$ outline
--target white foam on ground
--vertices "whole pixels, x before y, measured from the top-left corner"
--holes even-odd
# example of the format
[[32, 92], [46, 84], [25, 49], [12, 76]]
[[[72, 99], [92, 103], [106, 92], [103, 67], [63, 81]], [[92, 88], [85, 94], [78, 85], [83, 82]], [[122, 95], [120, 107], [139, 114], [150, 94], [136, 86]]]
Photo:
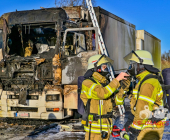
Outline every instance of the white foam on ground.
[[74, 140], [72, 139], [79, 140], [83, 140], [84, 138], [85, 132], [61, 132], [54, 134], [55, 133], [47, 134], [43, 134], [39, 135], [36, 139], [35, 137], [35, 140], [43, 140], [41, 139], [46, 140], [66, 140], [64, 139], [70, 140]]
[[9, 140], [22, 140], [26, 137], [24, 136], [16, 136], [16, 137], [8, 139]]

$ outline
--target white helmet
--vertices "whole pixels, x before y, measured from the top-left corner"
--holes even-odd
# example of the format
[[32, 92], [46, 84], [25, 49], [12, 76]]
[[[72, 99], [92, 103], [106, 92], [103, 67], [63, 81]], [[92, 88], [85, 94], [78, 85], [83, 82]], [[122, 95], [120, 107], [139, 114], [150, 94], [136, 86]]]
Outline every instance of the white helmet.
[[145, 50], [136, 50], [138, 51], [133, 51], [124, 57], [124, 59], [127, 63], [128, 64], [131, 62], [129, 61], [134, 61], [138, 63], [150, 65], [154, 66], [152, 65], [154, 65], [151, 53]]
[[97, 67], [103, 64], [107, 64], [108, 63], [113, 64], [114, 61], [108, 57], [104, 55], [93, 55], [95, 56], [91, 56], [88, 61], [88, 70], [94, 68], [95, 68], [95, 64], [97, 64]]

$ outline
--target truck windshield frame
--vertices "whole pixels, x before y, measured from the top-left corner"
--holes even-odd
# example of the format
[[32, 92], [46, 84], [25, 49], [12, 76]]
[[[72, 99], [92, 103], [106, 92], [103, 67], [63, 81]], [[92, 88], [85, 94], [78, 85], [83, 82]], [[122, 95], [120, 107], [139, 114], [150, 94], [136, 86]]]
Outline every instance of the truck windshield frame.
[[[87, 31], [95, 31], [95, 36], [98, 36], [98, 28], [96, 27], [87, 27], [85, 28], [80, 28], [66, 29], [64, 34], [62, 48], [60, 48], [60, 51], [62, 55], [62, 58], [68, 57], [68, 55], [65, 55], [65, 50], [67, 47], [67, 36], [70, 32], [75, 33], [75, 35], [80, 33], [81, 31], [81, 33]], [[77, 51], [77, 46], [79, 44], [75, 44], [77, 45], [75, 46], [72, 47], [76, 47], [75, 50], [77, 52], [73, 53], [74, 54], [69, 56], [72, 56], [77, 55], [79, 53], [83, 51], [89, 51], [86, 49], [81, 47], [82, 51]], [[98, 48], [98, 37], [96, 37], [95, 40], [95, 46], [96, 46], [95, 50], [99, 51]]]
[[[8, 55], [12, 55], [14, 54], [19, 56], [24, 57], [26, 47], [32, 47], [32, 51], [31, 55], [34, 54], [39, 54], [45, 51], [49, 52], [48, 51], [52, 48], [53, 49], [55, 49], [57, 36], [56, 34], [57, 30], [55, 28], [55, 23], [51, 24], [47, 25], [49, 24], [29, 25], [15, 25], [10, 28], [12, 33], [8, 34], [7, 43], [7, 47], [6, 52]], [[46, 47], [46, 49], [44, 49], [40, 46]], [[17, 53], [16, 50], [19, 50]], [[17, 49], [15, 48], [20, 47]]]

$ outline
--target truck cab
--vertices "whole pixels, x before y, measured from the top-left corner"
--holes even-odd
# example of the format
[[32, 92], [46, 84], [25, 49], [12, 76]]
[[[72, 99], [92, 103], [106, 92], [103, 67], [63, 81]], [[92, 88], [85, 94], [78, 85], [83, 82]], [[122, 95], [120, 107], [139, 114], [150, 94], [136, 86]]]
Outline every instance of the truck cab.
[[[1, 61], [0, 74], [1, 84], [0, 91], [1, 89], [0, 102], [0, 117], [34, 118], [35, 119], [63, 119], [73, 115], [73, 110], [77, 108], [77, 77], [84, 74], [86, 70], [87, 62], [88, 58], [93, 55], [98, 54], [98, 49], [92, 49], [92, 33], [98, 30], [93, 27], [83, 30], [80, 26], [81, 21], [72, 21], [68, 16], [65, 9], [59, 8], [50, 8], [48, 9], [21, 11], [7, 13], [1, 16], [0, 21], [0, 52]], [[79, 7], [75, 7], [72, 11], [76, 8], [77, 12], [83, 12]], [[69, 31], [65, 34], [66, 29], [77, 29], [75, 30]], [[79, 20], [85, 20], [88, 24], [87, 20], [76, 17]], [[86, 42], [90, 39], [89, 44]]]

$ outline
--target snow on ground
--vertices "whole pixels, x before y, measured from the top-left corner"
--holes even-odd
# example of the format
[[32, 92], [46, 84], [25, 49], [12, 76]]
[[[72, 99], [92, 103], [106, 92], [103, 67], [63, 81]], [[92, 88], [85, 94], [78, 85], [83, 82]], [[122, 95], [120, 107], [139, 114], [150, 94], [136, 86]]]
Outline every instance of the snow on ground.
[[[86, 134], [83, 132], [59, 132], [58, 134], [59, 128], [57, 127], [52, 129], [51, 129], [46, 132], [44, 132], [38, 135], [39, 136], [29, 137], [25, 138], [25, 140], [84, 140], [84, 136]], [[123, 128], [124, 124], [127, 120], [128, 115], [128, 111], [125, 116], [126, 117], [119, 117], [114, 121], [114, 125], [116, 125], [120, 128]], [[165, 128], [165, 132], [163, 136], [163, 139], [161, 140], [169, 140], [170, 138], [170, 122]], [[110, 140], [121, 140], [121, 138], [119, 137], [115, 138], [114, 139], [111, 135]], [[10, 140], [14, 140], [16, 139], [12, 139]]]
[[45, 132], [47, 133], [43, 133], [37, 136], [33, 137], [28, 137], [23, 140], [84, 140], [85, 132], [65, 132], [53, 133]]

